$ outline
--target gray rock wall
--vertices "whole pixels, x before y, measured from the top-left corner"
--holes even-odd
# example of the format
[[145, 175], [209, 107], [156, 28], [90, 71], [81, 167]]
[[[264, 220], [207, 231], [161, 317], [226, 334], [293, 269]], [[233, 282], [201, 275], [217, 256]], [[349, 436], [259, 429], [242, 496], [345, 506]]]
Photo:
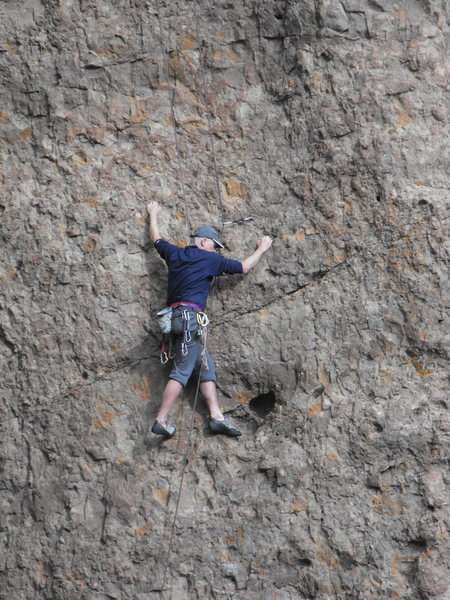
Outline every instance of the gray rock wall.
[[[448, 9], [444, 0], [241, 0], [215, 2], [115, 0], [27, 0], [20, 3], [0, 2], [1, 301], [0, 317], [2, 458], [0, 596], [2, 600], [212, 599], [259, 600], [367, 600], [385, 598], [444, 600], [449, 598], [448, 439], [448, 128]], [[245, 258], [263, 233], [275, 237], [273, 248], [247, 277], [221, 278], [208, 305], [213, 322], [208, 341], [219, 368], [221, 403], [245, 434], [239, 440], [210, 436], [203, 404], [196, 412], [189, 445], [194, 386], [189, 387], [173, 415], [179, 434], [165, 443], [149, 434], [168, 370], [159, 364], [159, 335], [153, 314], [164, 305], [166, 270], [149, 243], [144, 205], [155, 197], [163, 203], [162, 234], [183, 245], [193, 227], [208, 222], [222, 229], [229, 257]], [[185, 454], [189, 459], [179, 493]]]

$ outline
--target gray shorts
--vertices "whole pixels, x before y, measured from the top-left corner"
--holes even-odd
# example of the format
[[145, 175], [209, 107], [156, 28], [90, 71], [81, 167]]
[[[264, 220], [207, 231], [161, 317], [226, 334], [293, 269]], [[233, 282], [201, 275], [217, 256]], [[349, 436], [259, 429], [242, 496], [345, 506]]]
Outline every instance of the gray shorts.
[[[181, 306], [174, 308], [172, 315], [172, 331], [174, 335], [175, 347], [175, 354], [173, 368], [168, 377], [177, 381], [185, 386], [192, 374], [200, 369], [200, 382], [217, 381], [215, 365], [207, 348], [205, 354], [205, 359], [207, 363], [207, 368], [203, 365], [201, 355], [203, 347], [202, 341], [202, 337], [198, 335], [199, 327], [197, 320], [197, 312], [192, 308]], [[189, 331], [190, 341], [185, 341], [187, 352], [183, 356], [183, 345], [185, 325]], [[185, 321], [184, 314], [188, 316], [188, 322]]]

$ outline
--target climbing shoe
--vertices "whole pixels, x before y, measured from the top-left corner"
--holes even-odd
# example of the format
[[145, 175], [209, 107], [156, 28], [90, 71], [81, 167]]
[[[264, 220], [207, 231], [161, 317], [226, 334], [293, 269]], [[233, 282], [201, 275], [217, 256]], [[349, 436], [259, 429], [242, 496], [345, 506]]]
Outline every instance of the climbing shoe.
[[152, 433], [159, 435], [170, 437], [172, 437], [176, 432], [176, 428], [173, 426], [168, 424], [164, 426], [156, 420], [153, 425], [151, 429]]
[[209, 425], [212, 432], [225, 434], [234, 437], [240, 436], [243, 434], [238, 430], [237, 430], [227, 418], [221, 421], [213, 418], [211, 418]]

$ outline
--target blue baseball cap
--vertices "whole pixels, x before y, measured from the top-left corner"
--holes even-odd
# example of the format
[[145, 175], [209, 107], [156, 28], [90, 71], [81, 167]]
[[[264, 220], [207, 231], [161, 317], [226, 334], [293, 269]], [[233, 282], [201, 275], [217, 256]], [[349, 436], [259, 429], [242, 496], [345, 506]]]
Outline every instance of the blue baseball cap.
[[215, 244], [221, 248], [225, 248], [223, 244], [220, 240], [219, 234], [215, 228], [208, 226], [201, 226], [196, 229], [192, 235], [194, 237], [207, 238], [213, 240]]

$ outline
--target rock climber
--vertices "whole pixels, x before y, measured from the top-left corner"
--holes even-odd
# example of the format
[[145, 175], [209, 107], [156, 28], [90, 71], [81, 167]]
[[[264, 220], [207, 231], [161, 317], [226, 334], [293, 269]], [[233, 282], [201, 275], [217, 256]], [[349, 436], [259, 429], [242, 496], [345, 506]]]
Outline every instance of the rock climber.
[[198, 227], [192, 236], [194, 244], [182, 248], [174, 245], [160, 237], [158, 222], [161, 205], [156, 201], [151, 201], [148, 205], [150, 239], [168, 267], [168, 282], [167, 305], [172, 307], [172, 331], [175, 336], [175, 354], [173, 367], [163, 393], [160, 408], [151, 430], [155, 434], [170, 437], [176, 433], [176, 427], [168, 423], [168, 416], [178, 397], [194, 371], [199, 371], [201, 395], [205, 400], [210, 412], [210, 429], [216, 433], [221, 433], [231, 436], [238, 436], [242, 433], [232, 425], [230, 420], [225, 418], [219, 406], [216, 384], [216, 372], [215, 365], [207, 348], [203, 348], [201, 330], [201, 325], [210, 285], [214, 277], [229, 274], [248, 273], [271, 246], [273, 241], [268, 235], [261, 238], [254, 253], [242, 261], [236, 261], [219, 255], [218, 250], [224, 247], [216, 230], [209, 226]]

